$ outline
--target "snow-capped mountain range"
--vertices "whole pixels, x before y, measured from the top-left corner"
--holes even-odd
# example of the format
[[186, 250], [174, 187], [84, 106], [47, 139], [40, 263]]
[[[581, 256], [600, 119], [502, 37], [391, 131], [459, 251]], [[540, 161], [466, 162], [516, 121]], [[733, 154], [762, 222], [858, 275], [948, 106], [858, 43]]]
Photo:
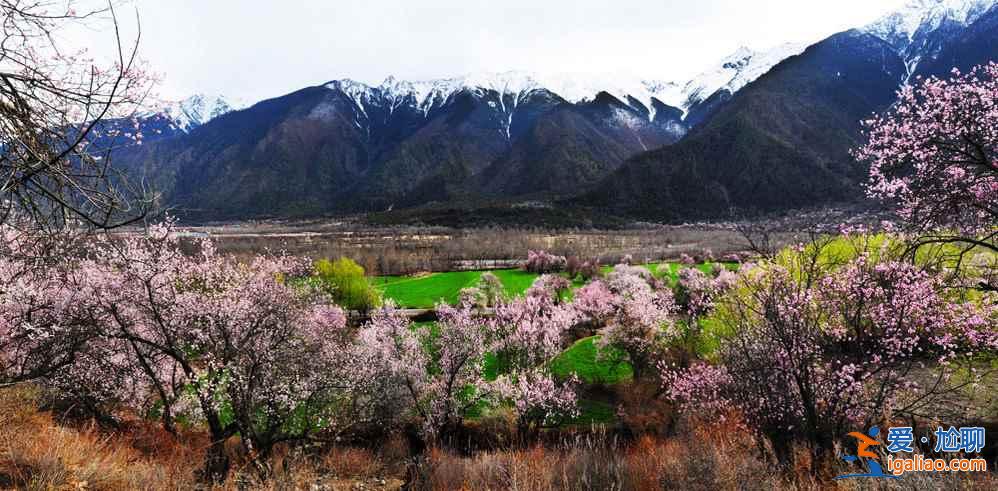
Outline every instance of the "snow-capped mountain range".
[[679, 109], [685, 114], [689, 108], [721, 90], [725, 90], [732, 94], [765, 73], [773, 66], [786, 58], [800, 53], [807, 45], [802, 43], [787, 43], [765, 51], [755, 51], [743, 46], [712, 67], [688, 81], [680, 83], [669, 81], [634, 78], [630, 79], [614, 75], [549, 74], [536, 72], [514, 71], [470, 74], [458, 77], [419, 81], [407, 81], [389, 77], [379, 85], [371, 85], [349, 79], [333, 80], [325, 86], [346, 93], [361, 107], [376, 100], [387, 99], [396, 105], [409, 104], [427, 113], [433, 108], [445, 103], [453, 94], [463, 91], [479, 92], [493, 91], [504, 96], [499, 100], [511, 99], [511, 104], [515, 105], [532, 91], [544, 89], [571, 103], [591, 101], [602, 91], [646, 114], [649, 120], [654, 120], [657, 111], [655, 101]]
[[919, 63], [927, 57], [934, 57], [938, 52], [941, 39], [973, 23], [982, 15], [998, 4], [998, 0], [911, 0], [903, 7], [880, 18], [866, 26], [863, 30], [891, 44], [905, 60], [909, 75], [914, 73]]
[[[734, 209], [777, 211], [857, 199], [863, 174], [848, 151], [862, 141], [859, 121], [894, 104], [898, 87], [913, 77], [942, 76], [995, 60], [998, 53], [998, 0], [918, 0], [866, 26], [837, 33], [808, 45], [788, 44], [760, 52], [741, 47], [688, 81], [671, 81], [639, 76], [561, 75], [515, 71], [416, 81], [393, 78], [372, 85], [347, 78], [303, 88], [236, 111], [244, 105], [223, 96], [198, 95], [168, 106], [149, 119], [146, 144], [123, 147], [119, 162], [156, 186], [164, 203], [206, 220], [298, 216], [408, 209], [426, 223], [465, 224], [481, 205], [485, 224], [492, 215], [518, 220], [517, 213], [503, 208], [527, 200], [550, 200], [551, 206], [575, 206], [623, 216], [673, 220], [727, 216]], [[214, 118], [206, 129], [194, 129]]]
[[[617, 74], [559, 74], [519, 71], [474, 73], [457, 77], [412, 81], [388, 77], [379, 86], [344, 78], [324, 84], [328, 89], [341, 91], [353, 99], [362, 114], [370, 103], [385, 106], [392, 110], [405, 105], [422, 111], [424, 115], [444, 104], [456, 93], [470, 91], [482, 95], [489, 90], [499, 94], [497, 110], [510, 115], [522, 99], [533, 91], [544, 89], [571, 103], [591, 101], [601, 92], [607, 93], [653, 120], [661, 104], [679, 109], [684, 119], [693, 107], [721, 91], [731, 95], [767, 72], [778, 63], [803, 51], [808, 43], [786, 43], [761, 52], [742, 46], [710, 68], [687, 81], [674, 81], [623, 77]], [[919, 61], [935, 55], [940, 43], [938, 39], [954, 28], [965, 27], [997, 4], [998, 0], [912, 0], [899, 10], [887, 14], [861, 29], [891, 44], [905, 60], [909, 74], [914, 73]], [[186, 132], [227, 112], [248, 107], [247, 102], [215, 94], [198, 94], [170, 103], [154, 111], [169, 116], [177, 129]]]
[[864, 30], [887, 41], [901, 45], [911, 41], [917, 31], [925, 29], [932, 30], [939, 28], [944, 21], [950, 20], [964, 26], [971, 23], [998, 2], [994, 0], [912, 0], [898, 10], [890, 13], [880, 18], [867, 26]]
[[[607, 74], [557, 74], [517, 71], [475, 73], [458, 77], [411, 81], [389, 77], [378, 86], [349, 79], [334, 80], [324, 85], [328, 88], [341, 91], [353, 99], [362, 114], [368, 105], [386, 103], [391, 110], [405, 104], [417, 108], [425, 114], [445, 103], [456, 93], [466, 90], [481, 93], [491, 90], [503, 96], [497, 100], [501, 106], [509, 102], [511, 107], [497, 107], [504, 113], [511, 112], [523, 97], [536, 90], [544, 89], [571, 103], [591, 101], [602, 91], [647, 115], [649, 121], [654, 120], [658, 105], [654, 101], [679, 109], [685, 115], [689, 108], [722, 90], [732, 94], [765, 73], [773, 66], [786, 58], [800, 53], [807, 45], [803, 43], [786, 43], [763, 52], [741, 47], [704, 72], [685, 82], [630, 78]], [[154, 111], [170, 118], [177, 129], [186, 132], [225, 113], [247, 107], [247, 102], [215, 94], [196, 94], [182, 100], [170, 102]]]

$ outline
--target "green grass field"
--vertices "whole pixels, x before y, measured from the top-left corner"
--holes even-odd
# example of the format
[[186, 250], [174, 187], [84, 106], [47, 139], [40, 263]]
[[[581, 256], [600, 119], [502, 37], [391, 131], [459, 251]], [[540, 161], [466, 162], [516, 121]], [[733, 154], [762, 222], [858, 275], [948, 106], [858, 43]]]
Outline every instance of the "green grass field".
[[601, 384], [610, 385], [631, 379], [633, 375], [633, 370], [629, 363], [623, 359], [623, 354], [618, 351], [608, 348], [601, 351], [596, 344], [596, 336], [580, 339], [551, 361], [551, 369], [556, 376], [566, 378], [574, 374], [585, 384]]
[[[439, 272], [417, 277], [391, 276], [375, 277], [372, 281], [386, 299], [393, 299], [399, 306], [411, 308], [431, 308], [441, 301], [451, 304], [456, 304], [461, 289], [474, 286], [478, 283], [483, 271]], [[522, 295], [538, 275], [517, 269], [505, 269], [492, 271], [501, 281], [507, 294], [511, 296]]]
[[[374, 277], [372, 281], [386, 299], [393, 299], [400, 307], [415, 308], [430, 308], [442, 301], [454, 305], [457, 301], [460, 290], [477, 284], [484, 271], [460, 271], [456, 272], [440, 272], [418, 277], [398, 276], [384, 276]], [[522, 295], [539, 275], [518, 269], [502, 269], [492, 271], [502, 282], [507, 295], [514, 296]], [[668, 263], [669, 269], [667, 275], [670, 283], [674, 282], [682, 265], [678, 263]], [[659, 263], [642, 265], [654, 273], [658, 271]], [[709, 272], [713, 265], [709, 264], [699, 264], [698, 268], [705, 272]], [[606, 273], [612, 270], [612, 266], [603, 266], [602, 271]], [[581, 287], [583, 282], [576, 280], [572, 286]]]
[[426, 276], [416, 277], [379, 277], [374, 280], [376, 285], [382, 292], [385, 299], [393, 299], [399, 306], [414, 308], [431, 308], [437, 303], [442, 301], [451, 304], [456, 303], [460, 289], [472, 286], [478, 282], [481, 272], [477, 271], [434, 273]]

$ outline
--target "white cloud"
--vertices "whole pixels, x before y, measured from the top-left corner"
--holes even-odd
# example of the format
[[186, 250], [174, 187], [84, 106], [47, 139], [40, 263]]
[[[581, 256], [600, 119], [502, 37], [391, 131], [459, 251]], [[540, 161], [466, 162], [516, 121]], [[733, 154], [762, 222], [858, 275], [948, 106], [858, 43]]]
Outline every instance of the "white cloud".
[[379, 82], [387, 75], [415, 79], [433, 78], [475, 71], [532, 70], [546, 72], [629, 72], [651, 77], [680, 80], [691, 76], [742, 45], [761, 49], [787, 41], [815, 41], [842, 30], [863, 25], [901, 4], [903, 0], [767, 0], [761, 1], [739, 0], [553, 0], [452, 1], [448, 0], [286, 0], [133, 0], [142, 22], [142, 55], [166, 78], [161, 91], [167, 96], [179, 96], [199, 91], [228, 94], [254, 101], [345, 76], [367, 82]]

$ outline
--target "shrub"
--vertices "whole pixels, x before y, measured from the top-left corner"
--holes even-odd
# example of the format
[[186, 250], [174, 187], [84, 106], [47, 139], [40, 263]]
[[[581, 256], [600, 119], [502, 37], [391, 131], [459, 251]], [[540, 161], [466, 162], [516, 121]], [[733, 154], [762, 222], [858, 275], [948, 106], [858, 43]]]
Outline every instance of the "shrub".
[[351, 310], [368, 311], [381, 305], [381, 298], [377, 291], [368, 280], [362, 267], [349, 258], [343, 257], [334, 261], [323, 259], [316, 262], [314, 267], [316, 275], [321, 282], [322, 286], [338, 305]]
[[564, 270], [568, 260], [563, 256], [554, 255], [542, 250], [535, 251], [531, 250], [528, 254], [527, 260], [524, 267], [527, 271], [534, 273], [543, 274], [557, 272]]
[[572, 256], [568, 258], [565, 269], [569, 278], [574, 280], [577, 277], [581, 277], [582, 280], [587, 281], [600, 276], [600, 264], [598, 256], [587, 259], [583, 259], [577, 256]]
[[653, 366], [665, 346], [675, 337], [674, 320], [676, 307], [671, 290], [656, 288], [661, 285], [646, 268], [620, 264], [603, 279], [594, 281], [577, 291], [573, 305], [581, 320], [601, 327], [599, 345], [601, 349], [611, 346], [626, 352], [634, 371], [635, 378], [639, 378], [646, 368]]

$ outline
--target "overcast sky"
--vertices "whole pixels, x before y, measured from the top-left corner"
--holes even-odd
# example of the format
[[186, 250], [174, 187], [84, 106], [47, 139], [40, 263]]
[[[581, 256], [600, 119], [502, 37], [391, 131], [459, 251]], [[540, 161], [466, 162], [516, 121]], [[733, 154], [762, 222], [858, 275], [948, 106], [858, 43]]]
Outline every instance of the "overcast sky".
[[[437, 78], [478, 71], [528, 70], [561, 73], [626, 72], [652, 78], [681, 81], [691, 77], [742, 45], [760, 50], [787, 41], [816, 41], [841, 30], [864, 25], [905, 2], [901, 0], [505, 0], [494, 1], [450, 0], [133, 0], [124, 7], [137, 9], [142, 23], [141, 54], [165, 79], [160, 91], [164, 97], [181, 97], [196, 92], [219, 93], [255, 101], [342, 77], [376, 84], [389, 75], [411, 79]], [[119, 16], [131, 18], [132, 12], [119, 8]]]

